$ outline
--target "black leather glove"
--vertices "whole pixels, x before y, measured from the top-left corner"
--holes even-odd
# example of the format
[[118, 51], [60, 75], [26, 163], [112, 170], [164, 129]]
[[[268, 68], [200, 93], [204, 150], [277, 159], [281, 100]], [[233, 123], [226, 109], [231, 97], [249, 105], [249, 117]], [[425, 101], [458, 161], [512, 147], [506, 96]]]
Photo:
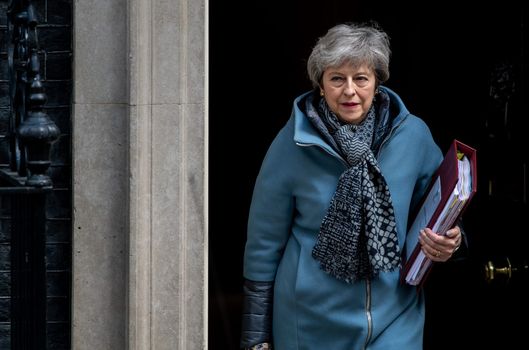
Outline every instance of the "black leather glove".
[[242, 328], [240, 347], [244, 349], [257, 344], [266, 343], [272, 343], [272, 321], [273, 299], [273, 282], [260, 282], [245, 280], [243, 287], [244, 298], [243, 303]]

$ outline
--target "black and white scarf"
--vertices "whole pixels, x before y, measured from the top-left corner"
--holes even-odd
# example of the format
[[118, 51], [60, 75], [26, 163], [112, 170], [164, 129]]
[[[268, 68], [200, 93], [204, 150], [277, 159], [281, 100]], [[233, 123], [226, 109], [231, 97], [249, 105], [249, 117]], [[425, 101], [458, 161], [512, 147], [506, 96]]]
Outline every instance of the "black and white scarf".
[[379, 95], [383, 102], [372, 106], [364, 120], [359, 125], [345, 124], [341, 123], [322, 97], [315, 108], [310, 97], [306, 104], [309, 118], [324, 137], [344, 158], [349, 166], [341, 175], [327, 213], [322, 221], [316, 244], [313, 249], [312, 256], [319, 261], [322, 269], [333, 276], [348, 283], [352, 283], [360, 279], [372, 279], [381, 271], [390, 271], [401, 266], [401, 261], [393, 205], [388, 187], [373, 152], [379, 147], [383, 137], [389, 129], [388, 117], [389, 96], [382, 92]]

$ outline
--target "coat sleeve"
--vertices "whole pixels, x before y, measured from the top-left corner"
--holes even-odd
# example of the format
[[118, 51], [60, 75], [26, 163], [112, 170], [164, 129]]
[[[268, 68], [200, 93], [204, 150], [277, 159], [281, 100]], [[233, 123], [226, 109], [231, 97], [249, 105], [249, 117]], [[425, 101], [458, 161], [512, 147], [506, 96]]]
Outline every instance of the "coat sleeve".
[[254, 189], [249, 214], [247, 236], [244, 258], [243, 314], [242, 317], [241, 348], [247, 348], [254, 345], [266, 342], [272, 343], [272, 327], [273, 291], [275, 275], [290, 233], [291, 224], [293, 216], [294, 200], [292, 194], [291, 170], [288, 166], [288, 158], [294, 150], [292, 146], [293, 142], [289, 134], [288, 125], [281, 131], [271, 145], [262, 164]]
[[293, 171], [288, 164], [292, 164], [289, 160], [296, 150], [288, 124], [278, 135], [271, 145], [262, 164], [254, 189], [249, 214], [246, 243], [244, 257], [244, 277], [249, 280], [256, 281], [273, 281], [284, 249], [289, 237], [293, 218], [294, 204], [293, 189]]
[[415, 208], [418, 204], [420, 200], [424, 195], [432, 179], [433, 175], [443, 160], [443, 155], [439, 147], [435, 142], [427, 125], [421, 120], [416, 119], [417, 129], [419, 129], [412, 141], [409, 142], [413, 144], [412, 149], [414, 150], [417, 157], [417, 161], [418, 169], [415, 186], [411, 203], [411, 208]]
[[241, 335], [240, 348], [245, 349], [255, 345], [267, 342], [272, 343], [272, 315], [273, 293], [273, 282], [258, 282], [245, 280], [243, 288], [244, 301], [243, 302], [242, 328]]

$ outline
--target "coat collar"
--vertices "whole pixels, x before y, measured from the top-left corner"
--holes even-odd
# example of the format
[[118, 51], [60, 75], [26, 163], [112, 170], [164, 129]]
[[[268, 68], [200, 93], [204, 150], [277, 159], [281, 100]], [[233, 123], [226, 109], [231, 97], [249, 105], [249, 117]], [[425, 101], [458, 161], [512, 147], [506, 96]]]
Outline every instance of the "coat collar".
[[301, 95], [295, 99], [293, 108], [294, 128], [294, 141], [297, 145], [306, 146], [311, 146], [315, 145], [320, 147], [329, 153], [341, 159], [341, 157], [320, 135], [320, 134], [312, 124], [307, 116], [305, 112], [305, 99], [314, 92], [312, 90]]
[[[319, 133], [314, 127], [306, 115], [304, 104], [307, 96], [314, 92], [311, 90], [297, 97], [294, 102], [292, 116], [294, 119], [294, 142], [299, 145], [306, 146], [310, 146], [314, 145], [319, 146], [329, 153], [337, 157], [341, 158], [335, 150], [327, 143], [324, 140]], [[392, 115], [395, 115], [392, 122], [392, 128], [395, 128], [409, 113], [409, 112], [398, 95], [390, 89], [381, 85], [379, 89], [383, 90], [390, 96]]]

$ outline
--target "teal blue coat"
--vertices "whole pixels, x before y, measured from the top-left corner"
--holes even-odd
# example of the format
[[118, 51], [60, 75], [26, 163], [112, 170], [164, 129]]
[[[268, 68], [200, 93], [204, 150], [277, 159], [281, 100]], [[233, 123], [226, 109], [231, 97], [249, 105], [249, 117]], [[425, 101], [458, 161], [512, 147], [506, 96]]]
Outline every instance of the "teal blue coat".
[[[359, 349], [407, 350], [422, 349], [424, 318], [424, 304], [422, 295], [414, 287], [399, 284], [399, 271], [381, 273], [376, 279], [348, 284], [338, 280], [322, 271], [318, 263], [311, 255], [321, 223], [336, 188], [339, 177], [346, 168], [345, 161], [325, 142], [298, 105], [308, 92], [295, 100], [291, 117], [275, 138], [266, 155], [256, 182], [250, 210], [244, 261], [244, 278], [255, 281], [274, 281], [273, 328], [275, 350], [318, 349], [340, 350]], [[388, 88], [380, 87], [388, 93], [391, 100], [392, 128], [376, 156], [391, 193], [396, 217], [399, 242], [402, 252], [410, 212], [424, 193], [432, 175], [442, 160], [442, 153], [434, 141], [427, 125], [419, 118], [409, 113], [400, 98]]]

